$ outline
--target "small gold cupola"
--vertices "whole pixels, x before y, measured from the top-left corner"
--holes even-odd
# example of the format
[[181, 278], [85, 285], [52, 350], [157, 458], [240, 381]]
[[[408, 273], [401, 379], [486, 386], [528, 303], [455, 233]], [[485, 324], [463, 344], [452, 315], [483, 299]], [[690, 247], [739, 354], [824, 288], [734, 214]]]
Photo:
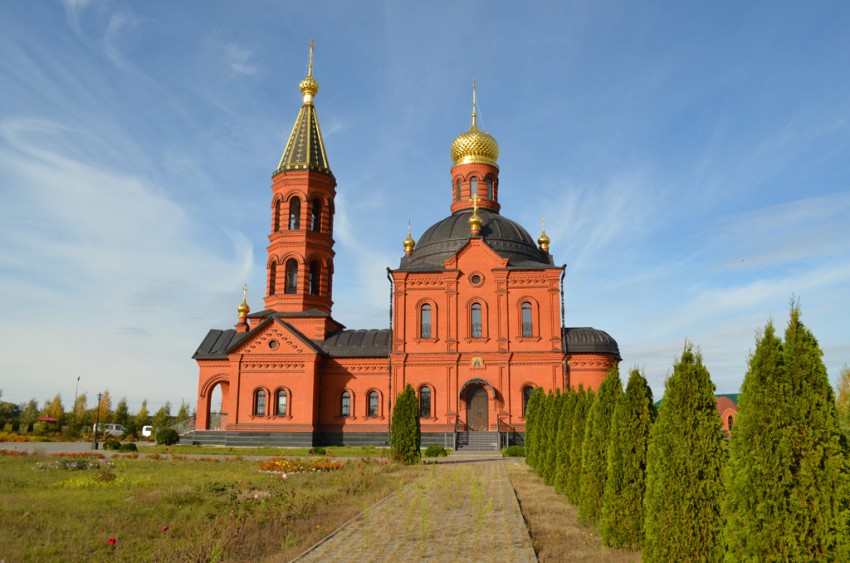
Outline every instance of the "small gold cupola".
[[481, 228], [483, 223], [480, 217], [477, 213], [478, 207], [478, 195], [474, 193], [472, 197], [473, 205], [473, 213], [468, 220], [471, 235], [475, 236], [479, 235]]
[[310, 51], [307, 77], [298, 85], [303, 95], [303, 104], [312, 104], [315, 96], [319, 90], [319, 85], [312, 76], [313, 44], [312, 38], [310, 41]]
[[541, 251], [548, 253], [549, 250], [550, 240], [545, 231], [545, 215], [542, 219], [542, 233], [538, 239], [538, 243]]
[[416, 242], [411, 235], [411, 224], [409, 219], [408, 226], [408, 231], [407, 238], [403, 241], [404, 251], [405, 255], [409, 255], [414, 250]]
[[497, 166], [499, 151], [498, 143], [490, 134], [479, 130], [477, 126], [477, 108], [475, 80], [473, 80], [473, 104], [471, 128], [457, 137], [451, 145], [450, 152], [454, 165], [473, 163], [483, 163]]
[[237, 308], [238, 315], [240, 320], [241, 321], [247, 318], [248, 313], [250, 312], [250, 308], [247, 303], [247, 284], [243, 284], [243, 299], [241, 303]]

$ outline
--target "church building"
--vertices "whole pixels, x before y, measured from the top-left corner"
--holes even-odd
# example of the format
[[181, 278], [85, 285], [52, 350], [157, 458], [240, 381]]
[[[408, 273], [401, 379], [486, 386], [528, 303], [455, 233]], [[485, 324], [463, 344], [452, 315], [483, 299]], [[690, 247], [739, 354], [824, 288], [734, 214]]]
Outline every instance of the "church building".
[[[525, 406], [533, 388], [564, 390], [581, 385], [596, 389], [609, 369], [620, 361], [618, 345], [605, 331], [585, 327], [565, 327], [563, 312], [564, 265], [556, 265], [544, 228], [536, 242], [525, 228], [501, 214], [497, 141], [477, 127], [474, 88], [471, 127], [451, 143], [452, 168], [443, 190], [449, 213], [414, 241], [409, 232], [397, 268], [386, 268], [392, 296], [389, 328], [348, 329], [332, 316], [334, 263], [333, 224], [337, 186], [324, 145], [314, 103], [319, 87], [312, 75], [312, 49], [307, 76], [299, 85], [304, 99], [279, 164], [272, 175], [267, 274], [263, 311], [250, 312], [244, 294], [234, 329], [210, 330], [193, 356], [199, 367], [196, 429], [192, 439], [198, 443], [301, 445], [386, 445], [394, 399], [410, 383], [418, 396], [423, 445], [436, 444], [452, 447], [481, 443], [487, 447], [522, 442], [525, 429]], [[221, 405], [210, 403], [215, 388], [220, 389]]]

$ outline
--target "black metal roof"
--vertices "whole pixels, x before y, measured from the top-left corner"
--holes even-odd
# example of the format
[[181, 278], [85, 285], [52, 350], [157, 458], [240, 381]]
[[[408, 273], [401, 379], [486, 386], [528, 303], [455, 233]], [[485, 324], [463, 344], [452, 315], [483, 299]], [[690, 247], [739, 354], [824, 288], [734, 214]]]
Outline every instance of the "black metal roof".
[[611, 354], [615, 356], [618, 360], [622, 359], [620, 355], [618, 344], [614, 338], [604, 331], [590, 327], [565, 327], [562, 334], [564, 351], [568, 354], [584, 353]]
[[[470, 237], [470, 229], [468, 221], [473, 210], [465, 209], [456, 212], [433, 225], [423, 233], [411, 254], [402, 258], [399, 270], [442, 269], [444, 261], [452, 257], [466, 244]], [[500, 256], [509, 260], [509, 266], [521, 266], [525, 268], [552, 267], [549, 255], [540, 251], [535, 242], [529, 234], [521, 225], [491, 210], [479, 209], [478, 214], [482, 221], [480, 234], [484, 241]]]
[[391, 334], [390, 329], [360, 329], [358, 330], [343, 330], [331, 334], [323, 341], [319, 343], [327, 355], [331, 357], [386, 357], [390, 354]]
[[240, 332], [233, 329], [223, 330], [211, 329], [191, 358], [204, 360], [213, 359], [227, 359], [229, 350], [242, 341], [250, 333]]

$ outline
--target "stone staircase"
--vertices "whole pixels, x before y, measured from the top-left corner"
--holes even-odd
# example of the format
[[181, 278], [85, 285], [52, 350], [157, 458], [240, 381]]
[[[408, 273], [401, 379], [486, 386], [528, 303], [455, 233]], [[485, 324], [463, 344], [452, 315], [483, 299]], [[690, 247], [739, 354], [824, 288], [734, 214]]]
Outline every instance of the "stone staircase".
[[485, 452], [499, 451], [498, 442], [498, 433], [487, 431], [467, 431], [465, 432], [458, 432], [457, 447], [457, 452], [474, 452], [478, 451]]

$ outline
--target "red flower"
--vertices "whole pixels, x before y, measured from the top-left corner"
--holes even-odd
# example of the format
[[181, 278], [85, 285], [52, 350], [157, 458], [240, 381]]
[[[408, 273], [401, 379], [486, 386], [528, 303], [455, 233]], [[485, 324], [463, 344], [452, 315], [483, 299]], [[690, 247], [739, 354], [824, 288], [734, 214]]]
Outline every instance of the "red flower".
[[111, 545], [115, 545], [117, 541], [116, 538], [112, 537], [111, 536], [108, 540], [108, 544]]
[[169, 526], [168, 525], [164, 525], [162, 529], [163, 532], [167, 532], [169, 530]]

